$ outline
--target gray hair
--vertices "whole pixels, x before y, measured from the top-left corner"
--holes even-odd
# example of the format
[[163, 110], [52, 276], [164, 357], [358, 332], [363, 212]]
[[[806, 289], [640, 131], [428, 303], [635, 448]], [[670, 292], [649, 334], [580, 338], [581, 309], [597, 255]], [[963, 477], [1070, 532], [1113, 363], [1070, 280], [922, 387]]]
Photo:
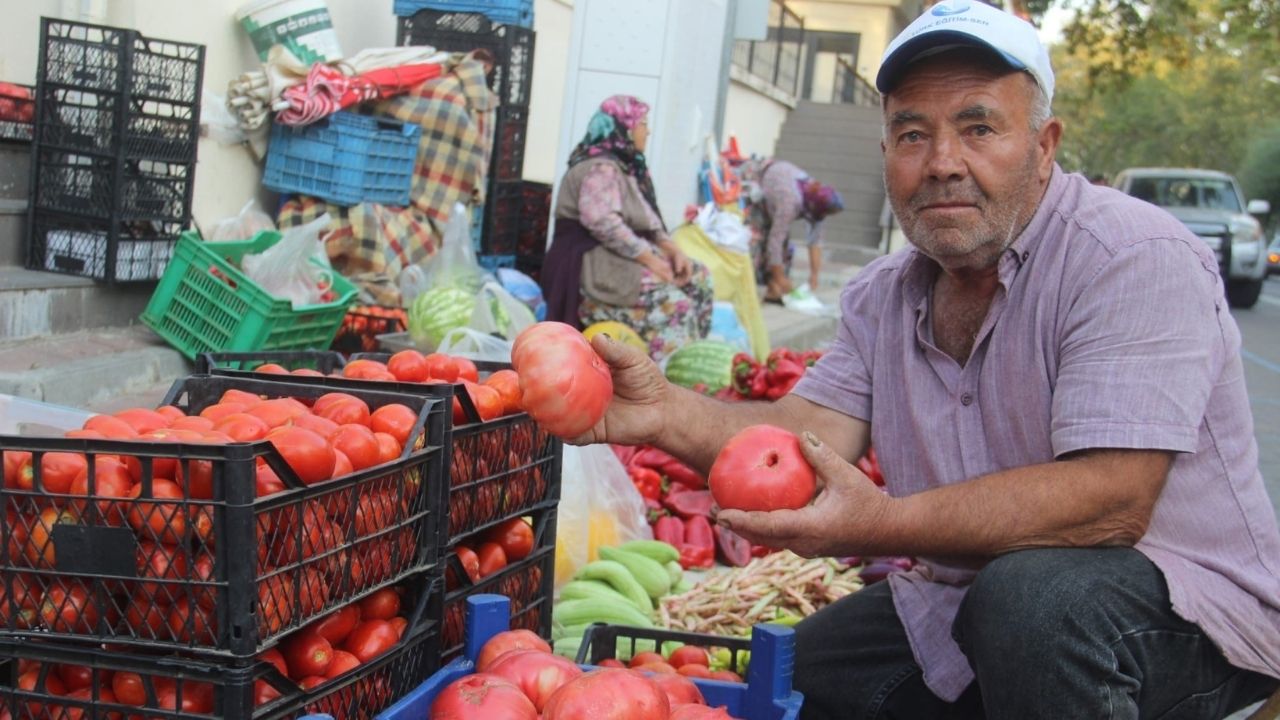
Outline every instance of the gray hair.
[[1031, 101], [1029, 111], [1029, 121], [1030, 129], [1033, 134], [1039, 132], [1052, 115], [1051, 102], [1043, 87], [1031, 77], [1033, 88], [1031, 95]]

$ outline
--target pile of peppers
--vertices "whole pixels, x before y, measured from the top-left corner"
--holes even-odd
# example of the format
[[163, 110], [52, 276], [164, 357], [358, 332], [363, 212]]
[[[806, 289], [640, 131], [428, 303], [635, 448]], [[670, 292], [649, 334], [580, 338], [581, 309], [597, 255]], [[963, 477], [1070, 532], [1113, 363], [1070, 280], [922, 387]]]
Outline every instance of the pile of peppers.
[[786, 395], [794, 386], [807, 369], [823, 355], [821, 350], [796, 351], [783, 347], [772, 351], [763, 364], [747, 353], [738, 353], [733, 359], [731, 384], [715, 393], [715, 397], [727, 400], [776, 400]]

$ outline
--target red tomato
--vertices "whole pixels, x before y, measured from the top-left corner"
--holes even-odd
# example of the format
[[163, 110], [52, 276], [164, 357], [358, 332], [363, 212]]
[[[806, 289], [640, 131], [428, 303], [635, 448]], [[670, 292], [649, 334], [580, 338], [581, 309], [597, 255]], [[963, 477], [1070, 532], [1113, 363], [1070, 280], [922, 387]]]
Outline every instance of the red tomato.
[[[149, 541], [139, 541], [138, 546], [137, 561], [139, 578], [148, 578], [168, 580], [188, 579], [190, 575], [186, 551], [172, 545], [158, 545]], [[175, 584], [153, 583], [141, 583], [137, 586], [139, 592], [160, 602], [167, 603], [175, 591], [181, 592], [181, 588]]]
[[769, 425], [754, 425], [739, 431], [720, 451], [709, 473], [708, 484], [718, 507], [751, 511], [765, 511], [802, 508], [812, 500], [816, 490], [816, 474], [803, 456], [797, 436], [787, 430]]
[[515, 650], [496, 659], [488, 668], [488, 672], [503, 678], [517, 685], [533, 703], [536, 709], [542, 711], [553, 694], [563, 686], [581, 676], [583, 672], [576, 664], [565, 658], [538, 650]]
[[330, 420], [340, 425], [352, 423], [367, 426], [369, 425], [371, 414], [367, 404], [363, 400], [354, 399], [327, 404], [322, 410], [315, 411], [316, 415]]
[[667, 662], [663, 661], [655, 661], [633, 666], [630, 668], [642, 672], [657, 674], [676, 674], [677, 670]]
[[289, 672], [284, 657], [278, 648], [271, 648], [264, 651], [258, 655], [258, 659], [269, 663], [275, 667], [282, 676], [287, 677]]
[[298, 401], [291, 398], [276, 398], [269, 400], [265, 400], [248, 407], [244, 412], [260, 419], [271, 429], [289, 424], [296, 418], [309, 413], [309, 409]]
[[401, 603], [399, 594], [393, 588], [383, 588], [360, 600], [358, 604], [362, 618], [368, 620], [389, 620], [395, 617], [400, 611]]
[[56, 552], [52, 537], [54, 526], [60, 524], [69, 524], [74, 525], [79, 523], [78, 515], [66, 509], [47, 508], [40, 513], [29, 532], [25, 549], [25, 554], [28, 561], [33, 567], [42, 568], [52, 568], [56, 562]]
[[403, 617], [395, 617], [389, 620], [389, 621], [393, 629], [395, 630], [397, 639], [402, 639], [407, 628], [408, 624], [408, 620]]
[[174, 420], [168, 428], [172, 430], [184, 430], [203, 431], [212, 430], [215, 424], [214, 420], [208, 417], [199, 416], [188, 416]]
[[503, 549], [506, 559], [510, 562], [522, 560], [532, 552], [535, 538], [530, 523], [523, 518], [512, 518], [493, 528], [488, 534], [488, 539], [499, 544]]
[[268, 704], [281, 697], [281, 693], [262, 679], [255, 681], [255, 692], [254, 701], [255, 707], [259, 707]]
[[298, 686], [305, 690], [311, 690], [329, 681], [325, 676], [308, 676], [298, 681]]
[[504, 402], [498, 390], [490, 386], [484, 385], [464, 380], [463, 385], [478, 413], [481, 421], [487, 421], [501, 417], [504, 413]]
[[126, 423], [138, 434], [142, 434], [167, 427], [172, 420], [154, 410], [135, 407], [114, 413], [114, 417]]
[[384, 432], [375, 432], [374, 434], [379, 446], [379, 464], [396, 460], [400, 457], [403, 449], [402, 444], [393, 436]]
[[214, 634], [211, 625], [210, 613], [197, 605], [194, 611], [188, 597], [181, 597], [170, 608], [167, 619], [167, 623], [173, 638], [185, 643], [193, 643], [199, 645], [211, 645], [214, 641]]
[[656, 673], [650, 677], [665, 693], [672, 707], [688, 704], [706, 705], [706, 701], [694, 682], [687, 677], [673, 673]]
[[187, 515], [179, 504], [154, 502], [150, 499], [184, 499], [183, 490], [173, 482], [161, 479], [153, 479], [150, 498], [142, 500], [143, 484], [134, 485], [128, 496], [135, 501], [129, 504], [128, 519], [129, 523], [142, 538], [162, 543], [176, 544], [184, 539], [187, 522]]
[[[265, 464], [259, 464], [256, 468], [256, 478], [255, 480], [257, 497], [265, 497], [286, 490], [286, 487], [275, 472], [275, 471]], [[335, 456], [335, 467], [337, 461]]]
[[19, 485], [19, 475], [25, 472], [26, 478], [23, 487], [30, 488], [32, 484], [31, 475], [32, 471], [31, 467], [32, 453], [25, 451], [8, 450], [0, 453], [3, 457], [3, 480], [5, 486], [12, 488]]
[[514, 414], [522, 411], [521, 400], [521, 394], [518, 375], [514, 370], [504, 369], [496, 371], [486, 378], [483, 384], [497, 390], [503, 402], [503, 414]]
[[465, 572], [473, 585], [483, 577], [480, 571], [480, 563], [477, 554], [470, 548], [463, 545], [458, 545], [455, 552]]
[[[85, 665], [59, 664], [54, 669], [68, 691], [76, 691], [90, 687], [94, 682], [95, 678], [93, 669]], [[100, 669], [99, 676], [102, 682], [109, 682], [111, 675], [110, 671]]]
[[187, 416], [181, 409], [171, 405], [164, 405], [156, 408], [156, 412], [164, 416], [170, 423]]
[[499, 632], [488, 640], [482, 647], [476, 661], [476, 672], [483, 672], [499, 658], [507, 652], [518, 650], [533, 650], [550, 653], [552, 648], [545, 640], [529, 629], [515, 629]]
[[323, 395], [316, 399], [311, 408], [313, 413], [318, 414], [332, 404], [349, 400], [358, 400], [360, 399], [350, 393], [340, 392], [331, 392]]
[[[665, 720], [670, 715], [670, 703], [665, 693], [647, 676], [628, 670], [605, 668], [581, 676], [566, 685], [548, 702], [543, 710], [542, 720], [576, 720], [580, 718], [591, 718], [595, 720]], [[625, 702], [618, 702], [617, 698], [625, 698]]]
[[[98, 455], [95, 459], [94, 486], [92, 496], [98, 498], [128, 498], [133, 487], [133, 479], [125, 464], [113, 457]], [[119, 526], [124, 524], [125, 512], [125, 505], [123, 501], [100, 500], [95, 504], [103, 520], [110, 525]], [[86, 467], [76, 477], [67, 490], [69, 494], [82, 497], [89, 497], [89, 474]], [[75, 502], [72, 506], [77, 513], [85, 513], [87, 502]], [[95, 519], [90, 518], [90, 522], [96, 524]]]
[[737, 673], [727, 670], [711, 671], [711, 679], [718, 680], [726, 682], [741, 683], [743, 682], [742, 678]]
[[694, 663], [688, 663], [677, 668], [677, 674], [692, 678], [711, 679], [712, 675], [710, 670], [707, 666]]
[[344, 650], [335, 650], [333, 659], [325, 673], [326, 679], [332, 679], [357, 668], [361, 665], [361, 661], [355, 656]]
[[733, 720], [723, 705], [712, 709], [706, 705], [688, 704], [673, 708], [668, 720]]
[[505, 720], [538, 720], [538, 710], [521, 689], [509, 681], [487, 673], [477, 673], [460, 678], [441, 690], [432, 703], [428, 718], [448, 718], [452, 720], [492, 720], [499, 717]]
[[398, 641], [394, 628], [385, 620], [369, 620], [363, 622], [352, 632], [343, 645], [343, 649], [358, 658], [362, 663], [366, 663], [381, 655], [394, 646]]
[[453, 357], [440, 353], [431, 353], [425, 357], [429, 377], [452, 384], [458, 380], [460, 367]]
[[61, 585], [53, 585], [46, 592], [39, 607], [41, 621], [45, 627], [55, 632], [85, 634], [96, 632], [100, 616], [97, 606], [92, 603], [88, 591], [83, 585], [78, 582], [69, 586]]
[[340, 425], [329, 439], [332, 447], [347, 456], [354, 470], [358, 471], [378, 464], [380, 456], [380, 446], [372, 430], [362, 424], [349, 423]]
[[238, 389], [233, 388], [225, 391], [219, 399], [219, 403], [237, 402], [247, 405], [253, 405], [262, 400], [262, 396]]
[[292, 370], [290, 374], [300, 376], [322, 377], [325, 375], [317, 370], [310, 368], [299, 368]]
[[626, 665], [619, 660], [612, 658], [603, 658], [598, 664], [599, 667], [604, 668], [620, 668], [625, 669]]
[[403, 404], [393, 403], [380, 407], [371, 413], [369, 426], [372, 430], [392, 435], [402, 446], [408, 443], [409, 439], [417, 420], [417, 413]]
[[104, 436], [110, 439], [132, 439], [138, 436], [139, 432], [128, 423], [121, 419], [107, 415], [96, 415], [89, 418], [83, 425], [83, 429], [101, 431]]
[[665, 658], [659, 653], [648, 651], [643, 651], [635, 654], [628, 663], [628, 667], [632, 668], [636, 668], [642, 665], [654, 663], [666, 663]]
[[[231, 414], [245, 412], [251, 405], [244, 402], [227, 402], [223, 401], [207, 407], [200, 411], [199, 417], [205, 418], [216, 423], [219, 420]], [[261, 402], [261, 399], [255, 397], [253, 404], [255, 405]]]
[[333, 477], [341, 477], [353, 473], [355, 469], [349, 458], [340, 450], [334, 449], [335, 460], [335, 464], [333, 473]]
[[386, 364], [376, 361], [368, 359], [358, 359], [348, 362], [342, 371], [342, 376], [350, 378], [361, 379], [371, 379], [375, 376], [389, 373], [388, 369]]
[[332, 448], [326, 440], [315, 432], [296, 427], [281, 427], [271, 431], [266, 439], [273, 444], [304, 484], [313, 484], [329, 479], [332, 475], [336, 460]]
[[487, 577], [506, 568], [508, 561], [501, 545], [493, 542], [486, 542], [481, 544], [477, 551], [477, 555], [479, 562], [479, 572], [481, 577]]
[[329, 641], [314, 632], [303, 630], [287, 636], [281, 646], [281, 651], [289, 670], [289, 677], [296, 680], [308, 676], [323, 676], [333, 659], [333, 647]]
[[580, 332], [567, 324], [542, 321], [522, 331], [513, 344], [512, 364], [519, 377], [522, 407], [545, 430], [563, 438], [574, 438], [594, 427], [604, 415], [613, 395], [613, 382], [610, 368], [596, 353]]
[[294, 417], [292, 422], [295, 427], [303, 428], [315, 432], [325, 438], [328, 439], [339, 426], [331, 420], [308, 413]]
[[[59, 677], [54, 673], [49, 673], [45, 676], [42, 687], [40, 683], [41, 669], [35, 668], [21, 674], [17, 680], [17, 689], [32, 692], [39, 692], [46, 695], [63, 696], [67, 694], [67, 690]], [[60, 717], [61, 709], [58, 705], [48, 706], [42, 703], [34, 702], [28, 702], [25, 706], [26, 714], [19, 713], [19, 717], [26, 718]]]
[[[88, 706], [93, 699], [95, 690], [91, 687], [85, 687], [70, 692], [65, 696], [69, 699], [78, 700]], [[87, 717], [92, 717], [85, 708], [68, 706], [65, 710], [65, 714], [60, 716], [55, 713], [59, 720], [83, 720]], [[104, 704], [113, 704], [117, 703], [114, 693], [107, 687], [98, 687], [97, 692], [97, 702]], [[122, 716], [118, 713], [112, 712], [100, 713], [96, 716], [108, 720], [119, 720]]]
[[289, 374], [290, 371], [281, 365], [274, 363], [265, 363], [254, 368], [253, 372], [259, 373], [276, 374]]
[[700, 647], [692, 645], [684, 645], [671, 652], [668, 662], [675, 667], [678, 668], [688, 664], [695, 664], [705, 666], [709, 666], [709, 656], [706, 650]]
[[429, 368], [423, 355], [415, 350], [403, 350], [392, 355], [387, 362], [387, 370], [400, 381], [407, 382], [421, 382], [427, 379], [429, 375]]
[[361, 618], [361, 612], [358, 604], [349, 604], [329, 614], [309, 625], [307, 629], [323, 637], [335, 646], [339, 646], [359, 623]]
[[[88, 462], [85, 456], [77, 453], [55, 452], [48, 452], [41, 457], [41, 479], [42, 487], [46, 492], [59, 493], [67, 493], [77, 476], [82, 472], [87, 471]], [[19, 473], [18, 486], [22, 489], [33, 489], [32, 485], [22, 486], [28, 475], [25, 470]]]
[[458, 369], [458, 373], [456, 377], [456, 381], [461, 381], [465, 380], [473, 382], [479, 382], [479, 375], [478, 370], [474, 362], [467, 358], [459, 356], [451, 356]]
[[247, 412], [245, 413], [234, 413], [223, 418], [215, 424], [213, 429], [226, 434], [236, 441], [241, 442], [252, 442], [263, 439], [272, 428], [261, 416]]

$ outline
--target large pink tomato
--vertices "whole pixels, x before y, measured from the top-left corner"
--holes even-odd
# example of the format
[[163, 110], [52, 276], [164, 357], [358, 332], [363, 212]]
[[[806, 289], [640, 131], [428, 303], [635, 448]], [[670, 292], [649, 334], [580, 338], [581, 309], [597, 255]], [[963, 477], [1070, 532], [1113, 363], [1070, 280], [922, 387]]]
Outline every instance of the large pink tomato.
[[563, 438], [574, 438], [592, 428], [603, 416], [612, 398], [613, 386], [610, 368], [599, 356], [580, 332], [565, 323], [542, 322], [529, 327], [516, 338], [512, 352], [512, 364], [519, 377], [522, 406], [536, 422], [549, 432]]
[[511, 682], [518, 686], [541, 712], [551, 696], [562, 686], [583, 674], [582, 669], [566, 658], [535, 649], [510, 651], [493, 661], [488, 668], [488, 672]]
[[634, 670], [607, 668], [594, 671], [582, 676], [560, 688], [550, 699], [543, 711], [542, 720], [667, 720], [670, 714], [670, 705], [667, 696], [650, 678]]
[[691, 679], [685, 676], [673, 673], [654, 673], [649, 676], [666, 695], [672, 708], [688, 704], [707, 705], [701, 692]]
[[[500, 632], [494, 636], [483, 645], [476, 661], [476, 670], [483, 673], [498, 659], [508, 652], [519, 650], [537, 650], [548, 653], [552, 650], [551, 646], [542, 638], [532, 631], [527, 629], [515, 629]], [[517, 521], [524, 522], [518, 517]]]
[[476, 673], [456, 680], [441, 691], [431, 705], [427, 720], [493, 720], [498, 717], [507, 720], [537, 720], [538, 712], [520, 688], [505, 679], [486, 673]]
[[733, 720], [724, 707], [711, 708], [704, 705], [688, 704], [675, 707], [667, 720]]
[[709, 473], [708, 484], [715, 501], [720, 508], [750, 511], [765, 511], [802, 508], [811, 501], [816, 491], [815, 473], [803, 456], [797, 436], [788, 431], [772, 425], [756, 425], [745, 428], [732, 438], [719, 453]]

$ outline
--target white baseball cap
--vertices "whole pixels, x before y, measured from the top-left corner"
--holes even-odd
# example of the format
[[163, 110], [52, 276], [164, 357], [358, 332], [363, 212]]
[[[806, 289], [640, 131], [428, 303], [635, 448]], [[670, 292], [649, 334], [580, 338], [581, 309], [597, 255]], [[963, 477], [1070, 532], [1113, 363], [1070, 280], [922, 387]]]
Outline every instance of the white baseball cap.
[[971, 46], [987, 48], [995, 52], [1014, 69], [1029, 72], [1051, 101], [1054, 93], [1054, 77], [1047, 50], [1040, 41], [1036, 29], [1029, 23], [1009, 13], [977, 0], [946, 0], [936, 4], [915, 20], [891, 42], [884, 54], [876, 79], [876, 87], [883, 95], [895, 88], [905, 70], [913, 61], [958, 46]]

